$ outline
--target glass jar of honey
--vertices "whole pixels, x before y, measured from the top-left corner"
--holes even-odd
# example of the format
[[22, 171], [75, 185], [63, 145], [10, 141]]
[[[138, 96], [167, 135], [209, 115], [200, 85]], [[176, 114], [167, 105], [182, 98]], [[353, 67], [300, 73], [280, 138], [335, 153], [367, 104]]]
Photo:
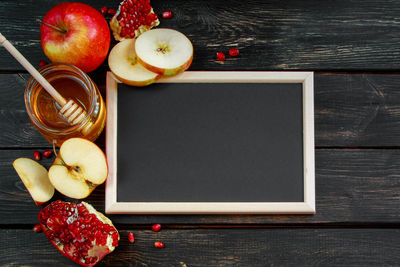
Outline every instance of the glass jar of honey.
[[106, 110], [104, 102], [97, 87], [88, 75], [73, 65], [61, 63], [51, 63], [40, 68], [39, 71], [58, 92], [67, 100], [72, 99], [86, 111], [86, 117], [78, 124], [72, 125], [59, 113], [60, 107], [59, 105], [36, 80], [31, 77], [26, 86], [25, 93], [25, 104], [27, 112], [32, 122], [42, 135], [50, 142], [59, 146], [66, 140], [72, 137], [83, 137], [93, 142], [99, 136], [104, 127], [106, 119]]

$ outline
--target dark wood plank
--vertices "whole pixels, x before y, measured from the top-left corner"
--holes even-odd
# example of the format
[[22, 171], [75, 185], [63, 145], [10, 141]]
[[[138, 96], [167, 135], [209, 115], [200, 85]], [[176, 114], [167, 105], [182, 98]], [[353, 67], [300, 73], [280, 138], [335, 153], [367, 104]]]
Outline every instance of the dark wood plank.
[[0, 136], [0, 147], [16, 147], [29, 146], [27, 147], [51, 146], [40, 133], [39, 133], [31, 122], [25, 108], [24, 97], [24, 92], [26, 83], [29, 79], [30, 76], [26, 75], [12, 74], [0, 74], [0, 88], [2, 96], [0, 102], [0, 127], [1, 131]]
[[398, 116], [400, 109], [400, 94], [398, 87], [400, 80], [400, 75], [352, 74], [316, 74], [315, 79], [314, 92], [315, 98], [315, 140], [317, 146], [351, 146], [355, 147], [366, 146], [372, 146], [376, 147], [387, 146], [398, 146], [400, 143], [399, 137], [400, 127]]
[[[328, 74], [316, 73], [315, 78], [315, 139], [317, 146], [332, 147], [342, 146], [346, 147], [375, 146], [398, 146], [400, 142], [400, 123], [398, 116], [400, 109], [400, 93], [398, 89], [400, 82], [400, 74]], [[25, 79], [29, 79], [29, 75], [5, 74], [0, 74], [0, 89], [3, 96], [0, 101], [0, 148], [39, 147], [46, 147], [50, 146], [34, 127], [26, 114], [23, 93], [25, 86]], [[100, 86], [101, 91], [105, 92], [104, 83], [104, 75], [100, 72], [91, 74], [93, 78]], [[98, 143], [104, 146], [104, 139], [99, 139]]]
[[[160, 27], [176, 28], [186, 34], [192, 40], [195, 50], [192, 70], [311, 70], [398, 70], [400, 65], [400, 36], [394, 33], [399, 31], [398, 15], [400, 10], [397, 0], [383, 1], [362, 0], [352, 1], [337, 1], [326, 3], [326, 1], [278, 1], [214, 1], [209, 3], [183, 0], [161, 1], [152, 0], [152, 5], [158, 14], [168, 9], [174, 13], [174, 18], [170, 20], [162, 20]], [[7, 0], [0, 2], [0, 23], [4, 35], [35, 64], [45, 57], [40, 47], [40, 37], [39, 26], [34, 20], [43, 17], [50, 8], [60, 2], [55, 0], [41, 1], [15, 1]], [[4, 49], [0, 49], [0, 70], [22, 70], [22, 68]], [[241, 56], [234, 58], [229, 57], [223, 65], [216, 61], [216, 51], [226, 52], [233, 47], [239, 47]], [[82, 0], [98, 9], [104, 5], [116, 8], [120, 1], [112, 1], [102, 0], [96, 1]]]
[[[136, 240], [134, 244], [128, 243], [126, 230], [120, 232], [122, 239], [114, 252], [104, 258], [98, 266], [233, 266], [317, 266], [378, 266], [397, 265], [400, 260], [399, 229], [218, 229], [188, 229], [184, 230], [168, 229], [155, 233], [148, 230], [134, 229]], [[0, 265], [15, 266], [71, 266], [72, 262], [58, 252], [42, 233], [35, 233], [31, 230], [0, 230], [0, 247], [2, 254]], [[153, 243], [159, 239], [165, 243], [165, 248], [161, 249], [154, 248]]]
[[[276, 225], [309, 224], [315, 225], [320, 224], [365, 225], [372, 224], [385, 226], [398, 224], [400, 220], [400, 208], [399, 204], [400, 190], [400, 181], [397, 176], [400, 171], [400, 150], [369, 150], [324, 149], [316, 151], [316, 204], [317, 212], [314, 216], [298, 215], [287, 216], [247, 215], [240, 216], [236, 215], [209, 215], [205, 216], [197, 215], [171, 215], [148, 216], [142, 215], [114, 215], [110, 216], [117, 225], [149, 225], [154, 223], [192, 225], [202, 224], [207, 225], [222, 224], [226, 225], [239, 224]], [[0, 150], [0, 224], [32, 224], [37, 223], [37, 215], [40, 208], [36, 207], [14, 170], [11, 164], [13, 160], [19, 157], [32, 157], [32, 150]], [[99, 211], [104, 211], [104, 186], [100, 186], [85, 201], [92, 203]], [[40, 161], [47, 167], [51, 164], [51, 160], [47, 159]], [[56, 194], [54, 199], [64, 199], [61, 195]]]

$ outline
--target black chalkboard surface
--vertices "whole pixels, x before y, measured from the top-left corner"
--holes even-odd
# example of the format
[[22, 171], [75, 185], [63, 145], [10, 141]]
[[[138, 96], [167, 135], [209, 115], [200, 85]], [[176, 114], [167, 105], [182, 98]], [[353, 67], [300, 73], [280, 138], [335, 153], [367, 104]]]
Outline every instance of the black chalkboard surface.
[[[121, 204], [131, 208], [119, 211], [135, 213], [135, 209], [141, 209], [143, 205], [155, 205], [149, 209], [138, 213], [191, 213], [190, 204], [194, 213], [215, 213], [211, 207], [222, 204], [220, 212], [236, 212], [233, 208], [243, 206], [244, 210], [237, 208], [237, 213], [246, 213], [246, 206], [280, 204], [294, 207], [300, 203], [310, 205], [306, 195], [306, 183], [312, 183], [304, 178], [310, 170], [305, 163], [305, 134], [304, 127], [309, 119], [304, 116], [306, 102], [304, 81], [288, 82], [269, 80], [262, 82], [252, 82], [252, 80], [230, 81], [229, 77], [223, 80], [202, 80], [198, 82], [183, 79], [176, 82], [171, 79], [142, 88], [118, 84], [113, 108], [116, 115], [116, 129], [114, 139], [116, 150], [111, 156], [115, 157], [116, 181], [112, 197], [115, 201], [113, 206]], [[294, 212], [313, 212], [314, 209], [300, 210], [294, 208]], [[193, 76], [200, 73], [188, 73]], [[252, 207], [247, 212], [252, 213]]]

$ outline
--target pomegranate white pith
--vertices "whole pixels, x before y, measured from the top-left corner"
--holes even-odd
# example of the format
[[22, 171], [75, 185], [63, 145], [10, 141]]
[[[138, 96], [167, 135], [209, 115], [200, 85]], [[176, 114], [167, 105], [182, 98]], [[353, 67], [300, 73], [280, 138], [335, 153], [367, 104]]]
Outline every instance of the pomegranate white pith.
[[83, 202], [78, 204], [66, 202], [58, 200], [45, 207], [39, 214], [39, 221], [43, 231], [55, 247], [64, 255], [73, 261], [83, 266], [92, 266], [99, 262], [104, 256], [112, 252], [118, 244], [120, 237], [118, 232], [109, 219], [99, 212], [96, 211], [90, 204]]

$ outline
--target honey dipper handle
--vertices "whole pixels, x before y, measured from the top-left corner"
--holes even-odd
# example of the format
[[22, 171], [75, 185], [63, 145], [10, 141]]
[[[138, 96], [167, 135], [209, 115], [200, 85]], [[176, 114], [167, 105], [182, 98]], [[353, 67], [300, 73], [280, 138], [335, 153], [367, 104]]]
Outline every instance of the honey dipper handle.
[[57, 102], [60, 106], [64, 106], [66, 103], [66, 101], [55, 89], [26, 59], [1, 33], [0, 32], [0, 44], [4, 46], [8, 51], [36, 80]]

